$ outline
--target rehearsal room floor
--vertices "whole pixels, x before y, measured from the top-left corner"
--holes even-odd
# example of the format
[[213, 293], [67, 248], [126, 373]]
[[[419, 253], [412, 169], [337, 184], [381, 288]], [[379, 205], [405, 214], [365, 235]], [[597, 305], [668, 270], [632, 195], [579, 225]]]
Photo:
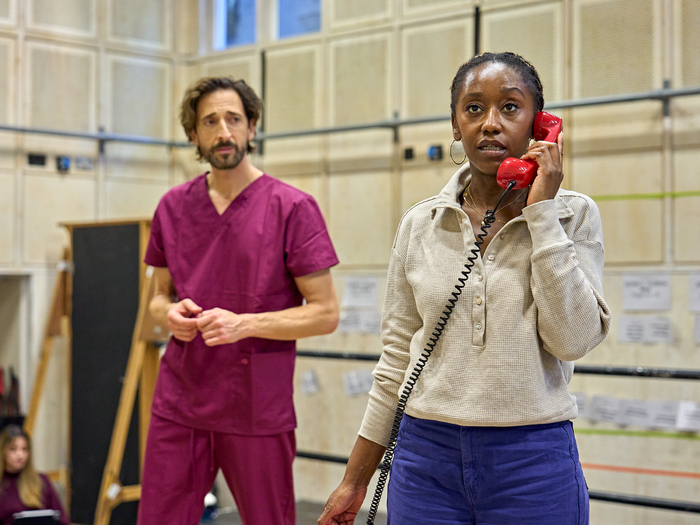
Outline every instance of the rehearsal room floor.
[[[305, 501], [297, 501], [297, 525], [314, 525], [322, 511], [322, 504]], [[222, 512], [212, 523], [216, 525], [241, 525], [242, 523], [236, 512], [226, 513]], [[355, 521], [355, 525], [361, 525], [366, 524], [367, 512], [361, 512]], [[386, 514], [378, 514], [375, 520], [375, 525], [386, 525]]]

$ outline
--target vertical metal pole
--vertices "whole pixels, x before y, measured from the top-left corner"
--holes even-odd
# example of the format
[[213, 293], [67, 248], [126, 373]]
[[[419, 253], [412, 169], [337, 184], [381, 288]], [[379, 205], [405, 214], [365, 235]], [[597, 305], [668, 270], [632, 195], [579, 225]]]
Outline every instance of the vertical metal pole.
[[477, 55], [480, 53], [480, 8], [476, 4], [474, 14], [474, 54]]
[[[263, 101], [265, 101], [266, 91], [266, 54], [265, 50], [261, 50], [261, 91], [260, 96]], [[265, 123], [266, 117], [266, 113], [264, 108], [259, 123], [259, 130], [264, 133], [266, 128]], [[264, 152], [264, 139], [260, 139], [258, 142], [258, 154], [262, 156]]]

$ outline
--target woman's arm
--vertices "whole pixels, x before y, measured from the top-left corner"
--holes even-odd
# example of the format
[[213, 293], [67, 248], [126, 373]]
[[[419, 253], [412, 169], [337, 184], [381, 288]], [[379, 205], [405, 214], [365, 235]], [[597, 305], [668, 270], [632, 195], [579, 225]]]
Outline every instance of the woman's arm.
[[573, 361], [582, 357], [599, 344], [608, 333], [610, 322], [610, 310], [603, 297], [602, 289], [603, 251], [602, 226], [597, 206], [592, 200], [582, 195], [569, 196], [571, 207], [576, 208], [575, 215], [567, 220], [575, 221], [576, 227], [569, 239], [557, 216], [556, 200], [543, 201], [523, 209], [533, 241], [531, 288], [538, 311], [537, 329], [546, 350], [562, 361]]
[[326, 503], [322, 514], [317, 521], [318, 525], [341, 525], [352, 524], [365, 498], [368, 486], [373, 475], [376, 471], [387, 447], [385, 447], [359, 436], [350, 456], [343, 479], [340, 485], [329, 497]]

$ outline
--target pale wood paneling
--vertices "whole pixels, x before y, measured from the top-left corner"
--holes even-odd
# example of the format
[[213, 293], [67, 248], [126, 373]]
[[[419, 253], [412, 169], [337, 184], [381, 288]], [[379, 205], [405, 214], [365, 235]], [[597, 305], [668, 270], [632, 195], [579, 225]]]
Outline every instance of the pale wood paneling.
[[24, 251], [23, 258], [25, 263], [47, 263], [59, 261], [63, 253], [63, 249], [68, 243], [67, 229], [59, 227], [60, 222], [95, 220], [95, 183], [92, 179], [70, 177], [25, 175], [23, 202], [25, 212], [24, 233]]
[[170, 88], [171, 77], [169, 64], [162, 62], [113, 55], [108, 57], [109, 117], [108, 129], [116, 133], [139, 135], [168, 139], [170, 124]]
[[700, 86], [700, 57], [697, 51], [700, 47], [700, 31], [697, 30], [700, 26], [700, 4], [695, 0], [681, 0], [680, 5], [676, 1], [677, 13], [675, 21], [677, 25], [677, 31], [679, 34], [680, 48], [675, 55], [677, 58], [677, 64], [680, 68], [678, 81], [681, 86]]
[[388, 34], [380, 34], [375, 36], [336, 41], [331, 43], [331, 79], [330, 96], [332, 125], [345, 125], [380, 121], [391, 117], [390, 95], [391, 91], [390, 43]]
[[317, 46], [306, 46], [270, 51], [266, 58], [266, 79], [267, 87], [265, 105], [265, 128], [269, 133], [312, 129], [320, 124], [321, 103], [320, 62], [319, 58], [320, 50]]
[[249, 55], [203, 62], [201, 67], [202, 71], [202, 76], [229, 76], [235, 79], [244, 79], [247, 84], [260, 96], [261, 92], [261, 69], [259, 56], [255, 55]]
[[564, 121], [564, 146], [566, 154], [577, 156], [603, 154], [607, 152], [619, 152], [639, 150], [643, 151], [661, 148], [663, 124], [662, 104], [652, 101], [641, 101], [639, 102], [579, 108], [569, 113], [571, 118]]
[[152, 217], [159, 201], [169, 188], [167, 181], [159, 184], [111, 180], [105, 182], [104, 196], [105, 194], [104, 210], [102, 214], [102, 219], [118, 219]]
[[611, 95], [633, 92], [647, 91], [661, 87], [661, 6], [659, 0], [579, 0], [574, 5], [574, 53], [573, 57], [574, 87], [574, 98]]
[[13, 79], [16, 69], [14, 65], [15, 51], [15, 41], [11, 39], [6, 39], [2, 38], [0, 41], [0, 123], [5, 124], [13, 123], [14, 118], [15, 94]]
[[0, 0], [0, 24], [14, 25], [15, 21], [16, 0]]
[[79, 131], [95, 131], [95, 120], [96, 102], [95, 88], [97, 77], [95, 69], [96, 55], [94, 51], [53, 44], [49, 45], [30, 42], [27, 46], [27, 84], [28, 110], [27, 125], [35, 127]]
[[392, 133], [391, 129], [369, 129], [369, 130], [335, 133], [327, 137], [328, 143], [328, 159], [330, 172], [364, 171], [389, 169], [391, 166], [393, 150]]
[[330, 189], [330, 210], [328, 218], [330, 234], [334, 242], [339, 258], [343, 264], [388, 264], [394, 233], [391, 210], [391, 193], [390, 174], [385, 172], [332, 174], [329, 181]]
[[[674, 259], [679, 262], [700, 262], [700, 229], [694, 226], [700, 223], [700, 197], [683, 197], [674, 199], [673, 208], [674, 232]], [[700, 181], [698, 177], [698, 167], [700, 163], [700, 148], [678, 151], [674, 153], [674, 190], [679, 192], [688, 191], [700, 191]]]
[[16, 236], [17, 212], [15, 204], [16, 200], [15, 175], [12, 173], [4, 173], [0, 172], [0, 224], [3, 226], [0, 229], [0, 264], [4, 263], [8, 264], [14, 261], [15, 255], [14, 251], [16, 242]]
[[17, 143], [15, 134], [8, 132], [0, 132], [0, 168], [5, 169], [10, 169], [15, 168], [17, 156], [16, 145]]
[[573, 189], [591, 196], [602, 195], [620, 195], [622, 200], [598, 202], [603, 222], [604, 238], [606, 251], [605, 258], [607, 263], [630, 263], [661, 262], [664, 256], [663, 247], [664, 218], [662, 200], [654, 199], [628, 200], [624, 196], [629, 194], [662, 192], [663, 188], [661, 176], [661, 153], [653, 152], [626, 154], [620, 153], [612, 155], [576, 158], [573, 162]]
[[54, 0], [28, 0], [28, 28], [45, 29], [55, 32], [81, 36], [94, 36], [96, 32], [96, 0], [62, 0], [58, 2]]
[[167, 149], [161, 146], [151, 146], [122, 143], [110, 143], [105, 146], [104, 168], [107, 178], [116, 178], [137, 179], [168, 182], [170, 175], [170, 156]]
[[[484, 13], [482, 21], [483, 26], [482, 51], [497, 52], [510, 51], [521, 55], [535, 67], [542, 81], [545, 101], [562, 100], [564, 92], [564, 50], [561, 44], [563, 40], [562, 32], [564, 27], [562, 15], [563, 9], [563, 1], [545, 4]], [[537, 38], [533, 38], [532, 31], [523, 31], [524, 27], [537, 28]]]
[[316, 135], [302, 137], [265, 140], [264, 145], [264, 155], [260, 160], [260, 167], [274, 176], [285, 177], [320, 173], [323, 169], [324, 161], [324, 149], [325, 137]]
[[359, 24], [370, 21], [388, 20], [391, 15], [391, 3], [387, 0], [330, 0], [331, 16], [331, 20], [332, 26]]
[[108, 0], [108, 35], [111, 40], [130, 44], [162, 49], [170, 49], [172, 41], [172, 33], [170, 24], [172, 13], [172, 9], [168, 0]]
[[450, 161], [450, 164], [442, 163], [432, 167], [428, 165], [423, 167], [411, 169], [405, 168], [401, 174], [401, 214], [405, 213], [410, 207], [430, 197], [437, 195], [443, 188], [457, 169]]
[[405, 30], [403, 34], [402, 115], [407, 118], [425, 116], [448, 115], [450, 111], [450, 87], [454, 76], [459, 66], [468, 60], [472, 53], [472, 46], [467, 43], [472, 40], [473, 19], [466, 17], [456, 21], [440, 24], [433, 24]]

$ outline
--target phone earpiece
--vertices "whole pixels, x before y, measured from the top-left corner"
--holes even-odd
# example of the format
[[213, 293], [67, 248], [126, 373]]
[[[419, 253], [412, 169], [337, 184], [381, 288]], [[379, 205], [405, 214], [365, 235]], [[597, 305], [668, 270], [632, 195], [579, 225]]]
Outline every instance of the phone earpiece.
[[[497, 183], [503, 188], [507, 188], [511, 181], [515, 181], [515, 186], [511, 189], [521, 189], [530, 185], [533, 181], [536, 175], [538, 167], [537, 162], [530, 160], [522, 160], [511, 157], [504, 160], [499, 167], [497, 174]], [[562, 119], [548, 112], [540, 111], [535, 118], [533, 128], [533, 134], [536, 141], [556, 142], [557, 138], [562, 126]]]

